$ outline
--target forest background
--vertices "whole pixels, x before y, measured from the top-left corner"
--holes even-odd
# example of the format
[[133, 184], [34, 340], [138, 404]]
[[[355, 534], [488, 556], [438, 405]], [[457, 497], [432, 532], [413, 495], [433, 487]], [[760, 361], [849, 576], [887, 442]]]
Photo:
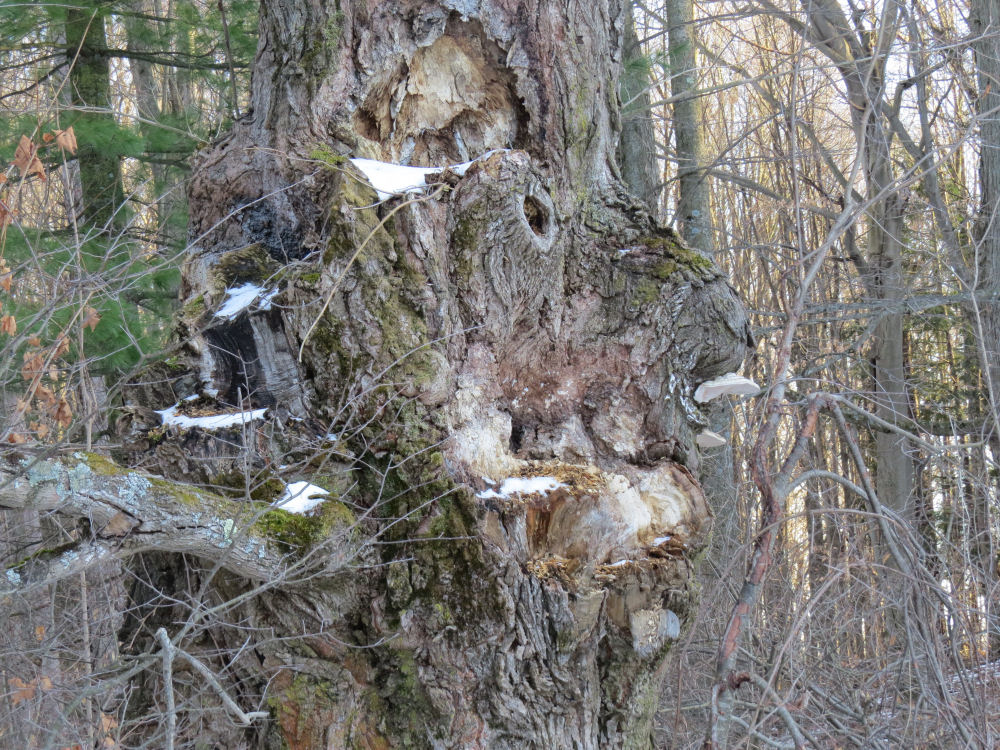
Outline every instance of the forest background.
[[[709, 455], [702, 472], [716, 518], [713, 542], [702, 563], [702, 609], [672, 655], [657, 726], [660, 747], [696, 747], [718, 709], [711, 698], [716, 672], [738, 659], [744, 684], [731, 705], [733, 746], [990, 747], [999, 734], [1000, 538], [997, 460], [1000, 436], [1000, 1], [690, 2], [635, 3], [622, 94], [624, 128], [650, 133], [655, 146], [625, 178], [654, 213], [727, 271], [752, 313], [758, 348], [743, 372], [763, 387], [762, 395], [735, 402], [712, 428], [730, 442]], [[132, 370], [166, 354], [187, 237], [185, 182], [190, 158], [246, 113], [258, 14], [255, 2], [4, 3], [0, 8], [0, 233], [2, 439], [9, 444], [98, 445], [111, 434], [120, 385]], [[65, 632], [83, 625], [88, 665], [114, 656], [100, 621], [116, 608], [100, 581], [84, 576], [52, 595], [51, 622], [37, 633], [34, 658], [18, 669], [21, 645], [0, 639], [4, 745], [32, 747], [30, 722], [11, 721], [29, 708], [41, 727], [44, 711], [85, 712], [90, 741], [127, 745], [128, 723], [95, 701], [76, 702], [72, 679], [55, 686], [42, 667]], [[754, 603], [748, 638], [736, 645], [726, 636], [732, 610], [739, 601]], [[0, 533], [13, 559], [24, 536], [23, 518], [4, 515]]]

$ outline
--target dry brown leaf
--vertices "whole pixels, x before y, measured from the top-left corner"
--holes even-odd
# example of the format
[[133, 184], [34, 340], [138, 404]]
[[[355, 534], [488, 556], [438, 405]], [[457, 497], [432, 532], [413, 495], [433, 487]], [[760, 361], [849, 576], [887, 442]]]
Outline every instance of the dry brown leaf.
[[10, 336], [16, 335], [17, 329], [17, 324], [15, 318], [10, 315], [5, 315], [0, 318], [0, 332], [4, 333]]
[[55, 404], [56, 400], [55, 394], [50, 389], [43, 385], [39, 384], [36, 388], [34, 393], [37, 399], [47, 406], [51, 406]]
[[18, 433], [10, 433], [7, 437], [7, 442], [11, 444], [19, 444], [24, 443], [28, 441], [27, 437]]
[[28, 174], [36, 174], [42, 181], [46, 181], [47, 178], [44, 167], [40, 159], [36, 156], [31, 161], [28, 166]]
[[0, 186], [8, 181], [6, 174], [0, 174]]
[[27, 341], [28, 344], [33, 347], [40, 347], [42, 342], [40, 338], [36, 336], [31, 336]]
[[9, 683], [13, 690], [10, 697], [13, 704], [16, 705], [26, 700], [30, 700], [34, 697], [36, 690], [35, 680], [27, 682], [15, 676], [10, 678]]
[[[36, 351], [26, 351], [23, 355], [24, 360], [21, 371], [22, 378], [27, 381], [31, 381], [38, 375], [42, 373], [44, 366], [44, 359], [41, 353]], [[0, 319], [0, 324], [2, 324], [2, 319]]]
[[12, 223], [12, 214], [5, 204], [0, 200], [0, 229]]
[[35, 636], [36, 640], [41, 641], [44, 639], [46, 631], [46, 625], [39, 625], [35, 627]]
[[56, 137], [51, 133], [47, 132], [42, 134], [42, 138], [43, 142], [47, 143], [51, 143]]
[[15, 151], [14, 165], [25, 175], [28, 165], [35, 154], [36, 146], [27, 136], [23, 135], [20, 138], [19, 143]]
[[29, 139], [26, 136], [22, 135], [15, 153], [14, 163], [18, 168], [24, 177], [35, 173], [40, 179], [45, 180], [46, 178], [44, 167], [37, 155], [37, 146]]
[[72, 126], [64, 130], [55, 131], [57, 145], [71, 154], [75, 154], [77, 150], [77, 141]]
[[42, 441], [49, 434], [50, 428], [45, 424], [34, 420], [29, 426], [35, 433], [38, 438]]
[[59, 357], [68, 352], [70, 347], [68, 337], [62, 335], [57, 341], [55, 350], [53, 354], [54, 357]]
[[60, 401], [53, 418], [61, 427], [66, 428], [72, 423], [72, 411], [68, 402], [64, 397]]
[[91, 307], [87, 307], [84, 312], [84, 318], [81, 325], [85, 328], [89, 327], [91, 331], [95, 330], [101, 318], [96, 309]]
[[119, 726], [118, 721], [114, 715], [102, 712], [100, 718], [100, 730], [105, 733], [107, 733]]

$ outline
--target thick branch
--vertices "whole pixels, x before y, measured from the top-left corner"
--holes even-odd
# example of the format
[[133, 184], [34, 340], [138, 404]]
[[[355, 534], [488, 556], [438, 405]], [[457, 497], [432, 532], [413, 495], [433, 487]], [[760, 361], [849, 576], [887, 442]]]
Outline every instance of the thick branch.
[[[77, 453], [67, 457], [4, 459], [0, 465], [0, 510], [30, 510], [52, 512], [89, 521], [92, 537], [52, 550], [44, 550], [6, 569], [0, 585], [0, 594], [22, 593], [80, 572], [100, 562], [152, 550], [190, 554], [212, 560], [236, 574], [254, 580], [270, 580], [286, 572], [291, 559], [259, 530], [256, 522], [270, 510], [264, 505], [236, 502], [210, 492], [124, 469], [100, 455]], [[327, 559], [324, 572], [332, 573], [334, 563]]]

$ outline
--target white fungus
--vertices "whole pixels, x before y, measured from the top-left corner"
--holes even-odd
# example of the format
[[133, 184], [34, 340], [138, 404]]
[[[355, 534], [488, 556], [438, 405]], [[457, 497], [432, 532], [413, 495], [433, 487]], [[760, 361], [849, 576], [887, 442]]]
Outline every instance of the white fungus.
[[696, 436], [695, 441], [699, 447], [708, 448], [718, 447], [726, 444], [727, 440], [717, 433], [708, 430], [704, 430]]
[[421, 190], [427, 186], [426, 179], [428, 175], [441, 173], [448, 169], [460, 176], [464, 176], [469, 167], [479, 159], [489, 156], [498, 150], [492, 150], [473, 160], [444, 167], [417, 167], [401, 165], [361, 158], [354, 158], [350, 160], [365, 176], [377, 192], [379, 200], [385, 200], [395, 195]]
[[702, 383], [695, 389], [694, 399], [700, 403], [705, 403], [719, 396], [728, 394], [747, 395], [755, 395], [760, 391], [760, 387], [753, 381], [735, 373], [730, 373]]

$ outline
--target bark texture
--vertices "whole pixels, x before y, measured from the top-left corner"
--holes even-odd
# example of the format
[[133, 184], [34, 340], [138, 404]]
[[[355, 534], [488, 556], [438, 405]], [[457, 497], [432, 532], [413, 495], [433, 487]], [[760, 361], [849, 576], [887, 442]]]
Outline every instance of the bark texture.
[[[693, 566], [712, 519], [697, 480], [698, 457], [693, 438], [707, 420], [690, 396], [699, 382], [739, 368], [751, 342], [744, 308], [712, 262], [657, 226], [617, 178], [618, 92], [625, 9], [619, 2], [328, 2], [264, 3], [250, 115], [201, 159], [189, 192], [196, 247], [185, 268], [185, 306], [177, 331], [188, 344], [187, 360], [158, 370], [132, 389], [127, 459], [173, 479], [263, 487], [296, 459], [338, 495], [332, 502], [354, 531], [331, 580], [329, 524], [279, 539], [289, 560], [310, 560], [290, 584], [248, 598], [241, 621], [281, 637], [256, 644], [257, 659], [233, 666], [243, 681], [265, 685], [274, 720], [268, 739], [291, 747], [648, 748], [663, 659], [691, 610]], [[426, 194], [378, 202], [376, 193], [345, 154], [438, 167], [484, 155], [462, 176], [443, 170]], [[200, 393], [201, 402], [270, 408], [267, 419], [230, 431], [145, 429], [155, 408]], [[276, 291], [269, 309], [252, 307], [229, 319], [215, 315], [229, 288], [251, 282]], [[560, 485], [549, 492], [499, 493], [509, 477], [552, 477]], [[228, 567], [251, 581], [262, 575], [248, 564]]]

